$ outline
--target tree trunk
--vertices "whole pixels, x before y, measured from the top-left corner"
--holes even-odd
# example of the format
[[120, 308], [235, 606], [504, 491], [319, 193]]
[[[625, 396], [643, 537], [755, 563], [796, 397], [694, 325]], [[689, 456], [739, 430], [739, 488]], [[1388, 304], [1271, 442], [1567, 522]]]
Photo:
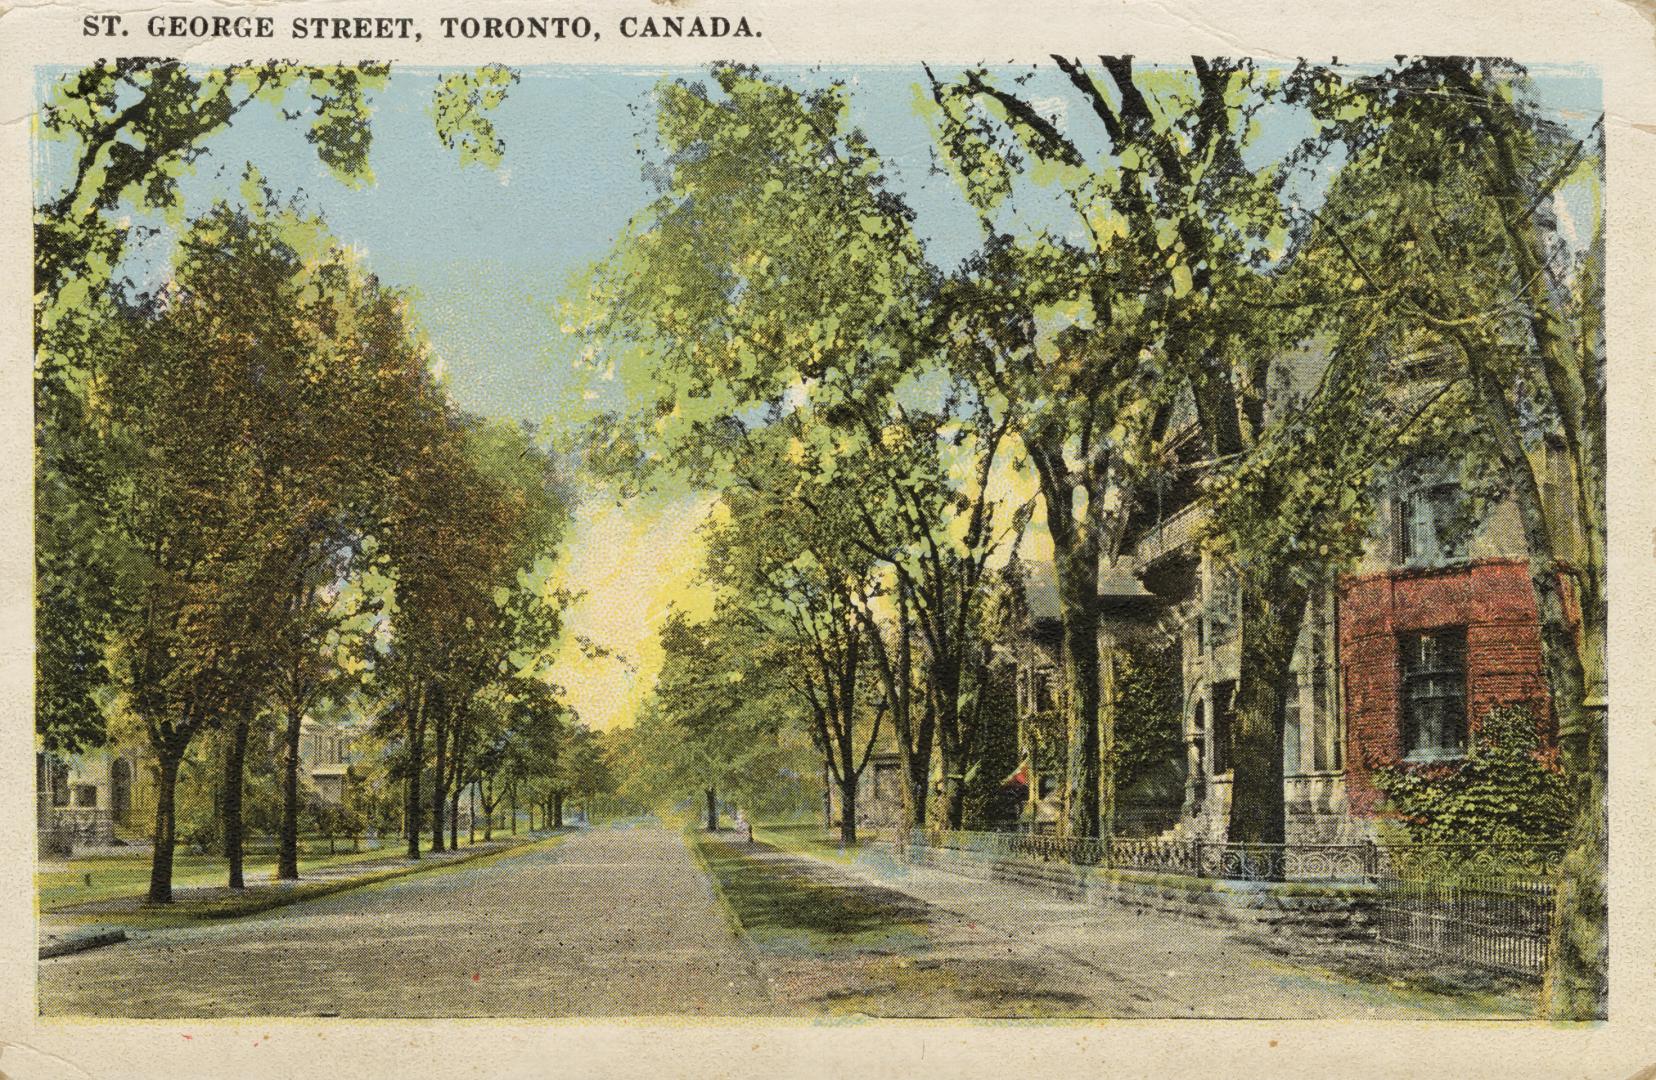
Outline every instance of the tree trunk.
[[444, 814], [446, 801], [448, 733], [446, 710], [440, 705], [435, 711], [433, 726], [435, 753], [431, 804], [432, 822], [432, 840], [431, 849], [435, 854], [445, 851], [445, 829]]
[[405, 733], [407, 744], [407, 770], [404, 815], [405, 834], [407, 839], [407, 858], [420, 859], [421, 810], [420, 789], [423, 733], [422, 726], [418, 720], [419, 704], [411, 692], [405, 700]]
[[1069, 697], [1065, 810], [1065, 835], [1079, 838], [1098, 837], [1101, 827], [1099, 706], [1100, 694], [1097, 596], [1098, 586], [1098, 554], [1096, 544], [1075, 539], [1067, 550], [1055, 555]]
[[176, 839], [175, 798], [178, 772], [182, 751], [167, 746], [157, 747], [158, 766], [155, 828], [153, 837], [152, 866], [147, 901], [151, 903], [170, 903], [172, 899], [172, 879], [174, 854]]
[[913, 816], [914, 827], [925, 828], [930, 792], [930, 775], [936, 724], [936, 711], [932, 694], [927, 692], [925, 699], [921, 728], [917, 736], [914, 752], [909, 761], [908, 783], [914, 805]]
[[283, 802], [278, 859], [278, 880], [298, 880], [298, 864], [299, 756], [303, 714], [297, 707], [290, 707], [283, 734], [282, 767]]
[[[1284, 709], [1291, 664], [1304, 616], [1309, 591], [1282, 568], [1261, 567], [1243, 570], [1240, 621], [1240, 679], [1231, 750], [1233, 777], [1227, 840], [1232, 844], [1281, 845], [1285, 839], [1285, 811], [1283, 765]], [[1270, 850], [1259, 854], [1273, 876], [1280, 876], [1281, 860]]]
[[562, 792], [554, 792], [552, 802], [552, 810], [553, 816], [552, 827], [556, 829], [560, 829], [564, 827], [563, 810], [563, 803], [564, 797]]
[[1543, 983], [1543, 998], [1546, 1014], [1557, 1019], [1602, 1019], [1607, 1015], [1608, 913], [1607, 870], [1608, 843], [1606, 742], [1602, 725], [1590, 737], [1589, 756], [1597, 758], [1597, 766], [1583, 768], [1572, 775], [1576, 811], [1560, 869], [1550, 937], [1549, 963]]
[[510, 812], [510, 834], [515, 837], [518, 812], [516, 797], [517, 791], [515, 782], [509, 786]]
[[841, 818], [840, 825], [840, 839], [842, 844], [848, 847], [855, 844], [857, 839], [856, 820], [856, 810], [858, 775], [847, 768], [839, 782]]
[[706, 832], [717, 832], [719, 828], [719, 818], [717, 806], [716, 791], [715, 787], [709, 786], [704, 789], [705, 801], [705, 810]]
[[224, 834], [224, 847], [228, 868], [228, 888], [244, 889], [244, 834], [243, 809], [245, 755], [249, 729], [249, 719], [244, 710], [234, 722], [226, 748], [222, 789], [222, 822]]
[[451, 771], [453, 775], [450, 783], [449, 806], [449, 834], [451, 850], [458, 850], [458, 813], [465, 759], [465, 721], [466, 711], [463, 707], [456, 710], [453, 718], [452, 745], [451, 755], [452, 759]]
[[460, 795], [460, 783], [456, 776], [455, 785], [449, 796], [449, 845], [451, 850], [457, 850], [458, 846], [457, 836], [458, 832], [458, 810]]
[[945, 828], [961, 829], [964, 809], [964, 773], [966, 766], [966, 748], [963, 744], [960, 720], [959, 693], [961, 681], [960, 666], [952, 656], [934, 657], [929, 671], [930, 694], [935, 700], [939, 756], [943, 779], [942, 806]]

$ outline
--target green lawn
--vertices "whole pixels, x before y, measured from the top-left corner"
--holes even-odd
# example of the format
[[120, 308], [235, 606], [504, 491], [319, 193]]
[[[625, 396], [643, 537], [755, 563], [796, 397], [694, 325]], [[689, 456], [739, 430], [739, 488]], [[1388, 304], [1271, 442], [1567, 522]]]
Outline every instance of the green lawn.
[[[175, 893], [174, 902], [165, 906], [141, 903], [147, 880], [147, 861], [139, 874], [139, 886], [106, 897], [112, 907], [56, 915], [63, 922], [150, 928], [193, 925], [203, 922], [238, 918], [341, 891], [375, 887], [409, 875], [454, 873], [563, 842], [568, 833], [560, 832], [552, 835], [519, 833], [516, 845], [465, 855], [469, 842], [461, 840], [459, 859], [408, 861], [402, 858], [400, 849], [338, 857], [333, 863], [361, 863], [360, 873], [281, 884], [248, 875], [248, 887], [240, 892], [216, 887], [192, 895]], [[223, 867], [215, 864], [202, 885], [223, 886]], [[134, 859], [87, 859], [85, 863], [120, 863], [125, 871]], [[301, 874], [308, 866], [313, 870], [327, 860], [301, 861]], [[496, 834], [495, 843], [512, 839], [509, 834]], [[372, 863], [376, 855], [392, 861]], [[201, 860], [214, 865], [218, 860]]]
[[[142, 896], [148, 889], [151, 862], [147, 849], [130, 854], [76, 858], [36, 873], [36, 888], [40, 911], [47, 912], [85, 903]], [[377, 850], [349, 851], [349, 841], [343, 841], [337, 854], [327, 854], [327, 841], [307, 840], [301, 848], [300, 877], [319, 868], [400, 856], [404, 850], [403, 841], [394, 838]], [[175, 889], [225, 885], [227, 880], [227, 867], [222, 855], [175, 854], [173, 882]], [[274, 854], [248, 855], [244, 861], [244, 878], [250, 886], [274, 881], [277, 861]], [[460, 836], [461, 849], [470, 844], [466, 837]], [[429, 852], [429, 839], [421, 847]]]
[[871, 844], [884, 838], [872, 830], [860, 831], [858, 840], [851, 846], [843, 845], [836, 830], [828, 830], [818, 820], [803, 823], [761, 824], [755, 826], [755, 837], [783, 850], [810, 857], [851, 862], [856, 854]]
[[699, 833], [693, 836], [693, 849], [712, 876], [734, 922], [755, 944], [779, 951], [807, 950], [817, 952], [883, 950], [923, 944], [926, 906], [898, 892], [869, 885], [847, 885], [820, 880], [803, 871], [802, 865], [777, 855], [780, 849], [761, 842], [751, 848]]

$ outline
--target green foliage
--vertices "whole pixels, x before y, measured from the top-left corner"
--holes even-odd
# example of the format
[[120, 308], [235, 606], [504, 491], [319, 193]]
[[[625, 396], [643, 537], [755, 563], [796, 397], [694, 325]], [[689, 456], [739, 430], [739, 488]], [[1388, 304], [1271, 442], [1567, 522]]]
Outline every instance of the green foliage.
[[1018, 767], [1016, 681], [1015, 672], [1010, 665], [998, 665], [984, 672], [986, 685], [979, 691], [985, 698], [977, 724], [976, 743], [966, 775], [963, 814], [964, 827], [974, 829], [1001, 829], [1010, 827], [1021, 808], [1018, 797], [1002, 786], [1002, 781]]
[[798, 809], [800, 781], [814, 773], [812, 757], [794, 736], [803, 705], [775, 664], [778, 654], [754, 624], [731, 613], [698, 623], [674, 611], [662, 629], [664, 661], [653, 696], [630, 729], [618, 734], [614, 758], [624, 796], [646, 806], [668, 806], [714, 787], [719, 796], [757, 812]]
[[1533, 712], [1524, 707], [1498, 706], [1478, 721], [1472, 746], [1464, 763], [1422, 766], [1404, 764], [1376, 770], [1375, 781], [1392, 809], [1401, 817], [1416, 842], [1493, 842], [1516, 843], [1560, 842], [1566, 837], [1572, 810], [1566, 779], [1554, 749], [1544, 746]]
[[505, 146], [487, 115], [505, 101], [509, 87], [519, 81], [517, 71], [493, 63], [471, 72], [454, 73], [440, 78], [428, 111], [433, 120], [438, 138], [449, 149], [458, 151], [461, 165], [481, 164], [488, 168], [497, 168], [503, 157]]
[[1169, 643], [1136, 642], [1117, 650], [1115, 657], [1115, 776], [1118, 798], [1165, 798], [1169, 784], [1182, 787], [1184, 768], [1181, 677], [1176, 646], [1170, 652]]

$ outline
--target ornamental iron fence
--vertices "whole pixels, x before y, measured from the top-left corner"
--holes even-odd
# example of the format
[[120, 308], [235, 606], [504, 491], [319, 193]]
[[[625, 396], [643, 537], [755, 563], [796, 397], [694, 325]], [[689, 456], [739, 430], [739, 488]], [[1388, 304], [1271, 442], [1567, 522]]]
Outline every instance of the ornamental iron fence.
[[1117, 870], [1253, 881], [1285, 880], [1370, 881], [1382, 862], [1376, 844], [1235, 844], [1205, 840], [1122, 837], [1078, 838], [1045, 834], [951, 830], [916, 830], [909, 842], [917, 846], [955, 850], [991, 857], [1032, 859]]
[[1084, 867], [1253, 882], [1318, 882], [1372, 886], [1371, 909], [1377, 941], [1520, 976], [1538, 977], [1545, 969], [1555, 893], [1553, 878], [1564, 849], [1562, 844], [1383, 844], [1372, 842], [1337, 844], [1236, 844], [1198, 839], [1126, 838], [1076, 838], [1042, 834], [915, 829], [905, 840], [915, 847], [958, 851], [992, 861], [1036, 861]]

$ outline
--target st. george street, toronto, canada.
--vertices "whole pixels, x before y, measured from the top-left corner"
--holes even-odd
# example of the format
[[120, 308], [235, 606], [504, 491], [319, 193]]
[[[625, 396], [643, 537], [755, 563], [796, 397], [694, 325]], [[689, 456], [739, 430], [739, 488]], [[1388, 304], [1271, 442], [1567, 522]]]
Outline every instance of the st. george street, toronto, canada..
[[33, 124], [36, 999], [42, 1017], [1273, 1018], [1595, 1020], [1607, 1012], [1605, 203], [1602, 83], [1593, 66], [1412, 55], [1381, 63], [1056, 54], [1036, 64], [425, 66], [124, 59], [36, 68]]

